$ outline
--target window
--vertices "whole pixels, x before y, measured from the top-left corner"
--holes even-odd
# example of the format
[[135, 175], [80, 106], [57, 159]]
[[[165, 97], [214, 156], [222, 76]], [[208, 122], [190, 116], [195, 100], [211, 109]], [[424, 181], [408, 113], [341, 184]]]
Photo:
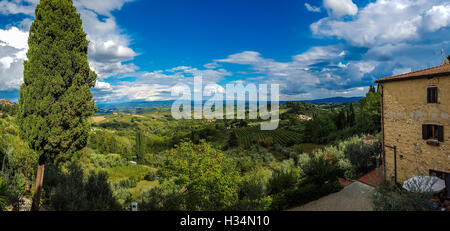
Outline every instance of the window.
[[434, 125], [426, 124], [427, 125], [423, 125], [422, 128], [423, 139], [426, 140], [432, 139], [433, 140], [437, 140], [441, 142], [445, 141], [444, 140], [444, 133], [443, 126], [438, 125]]
[[427, 103], [438, 103], [438, 88], [436, 87], [428, 87], [427, 90]]

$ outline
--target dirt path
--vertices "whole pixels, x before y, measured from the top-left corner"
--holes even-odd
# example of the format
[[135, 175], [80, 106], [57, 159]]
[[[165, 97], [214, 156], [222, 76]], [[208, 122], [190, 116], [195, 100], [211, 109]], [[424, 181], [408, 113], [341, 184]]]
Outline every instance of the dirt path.
[[366, 184], [357, 181], [349, 185], [339, 192], [326, 196], [317, 200], [296, 208], [290, 209], [290, 211], [373, 211], [373, 206], [371, 200], [371, 198], [374, 188]]

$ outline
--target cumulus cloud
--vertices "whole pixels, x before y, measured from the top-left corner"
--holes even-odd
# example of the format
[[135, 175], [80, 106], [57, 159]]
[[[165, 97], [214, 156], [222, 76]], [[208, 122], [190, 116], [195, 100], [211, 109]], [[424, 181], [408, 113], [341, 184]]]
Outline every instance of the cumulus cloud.
[[350, 15], [355, 16], [358, 12], [358, 7], [351, 1], [353, 0], [324, 0], [323, 3], [324, 6], [330, 16], [341, 17], [341, 16]]
[[376, 2], [370, 3], [359, 12], [355, 19], [351, 20], [347, 20], [331, 17], [324, 18], [311, 25], [312, 32], [317, 35], [335, 37], [346, 40], [351, 44], [356, 46], [371, 47], [377, 45], [381, 45], [422, 39], [421, 35], [425, 32], [429, 31], [433, 32], [439, 29], [446, 27], [450, 24], [450, 5], [444, 1], [406, 0], [394, 0], [390, 1], [382, 0], [377, 0]]
[[23, 72], [23, 61], [26, 57], [26, 51], [28, 47], [27, 43], [28, 33], [22, 31], [16, 27], [12, 27], [5, 30], [0, 29], [0, 91], [16, 89], [20, 86], [23, 81], [21, 77]]
[[0, 3], [0, 14], [8, 15], [11, 14], [23, 14], [30, 15], [34, 14], [35, 5], [40, 1], [38, 0], [1, 0]]
[[434, 6], [431, 9], [427, 10], [424, 16], [424, 27], [429, 31], [435, 31], [448, 26], [450, 25], [450, 3], [442, 5]]
[[345, 57], [345, 52], [339, 44], [334, 46], [325, 46], [313, 47], [303, 53], [293, 56], [291, 62], [279, 62], [272, 59], [264, 58], [260, 53], [252, 51], [246, 51], [241, 53], [230, 55], [225, 59], [216, 60], [216, 62], [223, 63], [229, 63], [243, 65], [249, 65], [256, 73], [260, 73], [262, 76], [254, 79], [247, 77], [246, 82], [273, 84], [279, 84], [284, 98], [299, 97], [305, 98], [318, 95], [310, 94], [320, 89], [326, 89], [330, 91], [341, 92], [347, 89], [368, 86], [375, 79], [366, 75], [375, 68], [367, 63], [361, 63], [357, 61], [353, 61], [343, 64]]
[[[96, 72], [101, 80], [115, 75], [134, 72], [139, 68], [130, 62], [138, 55], [130, 47], [130, 38], [122, 32], [111, 13], [113, 10], [120, 10], [123, 5], [133, 0], [115, 0], [103, 1], [81, 0], [74, 0], [74, 4], [80, 14], [83, 21], [83, 28], [87, 34], [87, 39], [90, 41], [88, 54], [88, 58], [91, 68]], [[34, 16], [34, 10], [39, 0], [10, 0], [12, 1], [0, 0], [0, 14], [8, 15], [21, 14], [18, 21], [4, 29], [0, 29], [0, 46], [12, 48], [15, 49], [3, 49], [5, 53], [0, 53], [0, 90], [5, 89], [18, 89], [22, 83], [23, 73], [23, 61], [26, 57], [28, 35], [28, 31]]]
[[94, 90], [94, 94], [97, 102], [107, 103], [114, 102], [120, 102], [138, 100], [152, 101], [155, 100], [166, 100], [175, 99], [178, 97], [172, 97], [171, 94], [172, 88], [183, 85], [188, 85], [190, 89], [194, 89], [194, 77], [202, 77], [203, 87], [208, 87], [205, 91], [210, 92], [212, 86], [219, 86], [215, 83], [225, 80], [226, 77], [233, 74], [221, 68], [217, 69], [200, 69], [188, 66], [179, 66], [170, 69], [139, 73], [136, 78], [131, 81], [115, 79], [114, 83], [109, 83], [100, 81]]

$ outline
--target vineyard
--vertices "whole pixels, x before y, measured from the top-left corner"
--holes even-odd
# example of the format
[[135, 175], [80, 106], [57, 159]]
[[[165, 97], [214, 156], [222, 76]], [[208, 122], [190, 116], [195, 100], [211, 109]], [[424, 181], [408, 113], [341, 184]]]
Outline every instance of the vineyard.
[[279, 144], [283, 146], [289, 146], [300, 143], [302, 142], [303, 136], [300, 134], [291, 131], [280, 129], [269, 131], [262, 131], [259, 126], [252, 126], [254, 127], [240, 128], [234, 131], [236, 135], [238, 144], [241, 147], [250, 147], [255, 144], [259, 144], [265, 146], [271, 146], [274, 144]]

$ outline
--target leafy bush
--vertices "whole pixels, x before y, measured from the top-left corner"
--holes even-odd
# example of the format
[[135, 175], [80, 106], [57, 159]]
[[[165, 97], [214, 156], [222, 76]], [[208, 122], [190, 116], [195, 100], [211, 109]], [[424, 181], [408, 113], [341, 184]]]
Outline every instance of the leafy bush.
[[156, 172], [154, 171], [150, 171], [145, 175], [144, 180], [148, 181], [152, 181], [156, 180]]
[[272, 174], [271, 170], [259, 167], [247, 173], [243, 176], [240, 188], [239, 195], [240, 201], [239, 199], [238, 210], [256, 211], [260, 211], [265, 210], [270, 206], [271, 202], [271, 197], [268, 195], [270, 187], [269, 182]]
[[109, 168], [116, 167], [125, 166], [127, 165], [127, 161], [118, 154], [90, 154], [89, 157], [90, 161], [91, 161], [95, 168]]
[[374, 143], [376, 144], [371, 145], [364, 144], [361, 142], [347, 145], [345, 150], [345, 154], [350, 161], [354, 168], [357, 173], [365, 173], [375, 168], [376, 166], [377, 157], [381, 152], [381, 146], [379, 142]]
[[149, 168], [149, 167], [141, 165], [130, 165], [126, 166], [121, 166], [117, 167], [109, 168], [107, 170], [109, 177], [112, 182], [118, 182], [122, 179], [130, 178], [131, 177], [135, 177], [137, 181], [139, 181], [144, 180], [145, 176], [149, 173], [147, 172], [154, 171]]
[[162, 184], [142, 193], [137, 199], [139, 208], [139, 210], [146, 211], [173, 211], [186, 210], [186, 196], [182, 186], [177, 185], [174, 181], [170, 180], [168, 181], [164, 181]]
[[25, 196], [26, 190], [26, 179], [24, 175], [22, 173], [13, 171], [12, 169], [7, 169], [3, 174], [2, 172], [1, 178], [3, 179], [4, 189], [4, 200], [6, 197], [7, 204], [9, 204], [13, 206], [13, 210], [15, 211], [19, 211], [20, 207], [24, 204], [23, 197]]
[[392, 182], [388, 181], [383, 181], [376, 189], [376, 190], [372, 197], [372, 201], [374, 206], [374, 210], [379, 211], [428, 211], [433, 210], [428, 206], [432, 197], [432, 193], [409, 192]]
[[2, 178], [0, 178], [0, 211], [4, 211], [7, 204], [8, 197], [7, 192], [6, 186], [3, 182]]
[[110, 210], [116, 210], [119, 208], [114, 199], [111, 187], [107, 181], [108, 177], [106, 172], [91, 172], [87, 178], [86, 182], [83, 170], [80, 165], [73, 163], [69, 165], [67, 173], [59, 172], [59, 181], [52, 191], [50, 198], [50, 203], [52, 208], [58, 211], [87, 211]]
[[116, 202], [121, 210], [128, 210], [129, 208], [129, 206], [132, 201], [132, 194], [128, 188], [121, 187], [119, 184], [112, 184], [111, 188], [113, 197]]
[[185, 197], [186, 209], [191, 211], [196, 210], [225, 210], [230, 209], [236, 205], [238, 198], [238, 190], [240, 178], [234, 162], [228, 158], [219, 150], [214, 148], [209, 144], [202, 141], [197, 146], [191, 142], [186, 142], [182, 143], [174, 149], [171, 150], [165, 165], [160, 172], [163, 181], [173, 178], [176, 185], [185, 189]]
[[272, 176], [270, 180], [270, 193], [273, 194], [279, 193], [288, 190], [295, 189], [299, 181], [300, 177], [300, 173], [299, 169], [295, 166], [294, 162], [291, 158], [291, 160], [287, 160], [283, 161], [280, 167], [281, 168], [276, 169], [272, 172]]
[[337, 181], [338, 172], [339, 170], [337, 164], [337, 159], [333, 158], [327, 159], [326, 156], [315, 155], [311, 155], [310, 160], [302, 167], [303, 173], [304, 178], [305, 176], [305, 182], [312, 183], [318, 185], [325, 184], [329, 182], [333, 182]]
[[125, 179], [120, 180], [118, 184], [120, 187], [127, 188], [132, 188], [136, 187], [138, 181], [136, 177], [134, 176], [130, 176], [132, 177], [129, 177]]

